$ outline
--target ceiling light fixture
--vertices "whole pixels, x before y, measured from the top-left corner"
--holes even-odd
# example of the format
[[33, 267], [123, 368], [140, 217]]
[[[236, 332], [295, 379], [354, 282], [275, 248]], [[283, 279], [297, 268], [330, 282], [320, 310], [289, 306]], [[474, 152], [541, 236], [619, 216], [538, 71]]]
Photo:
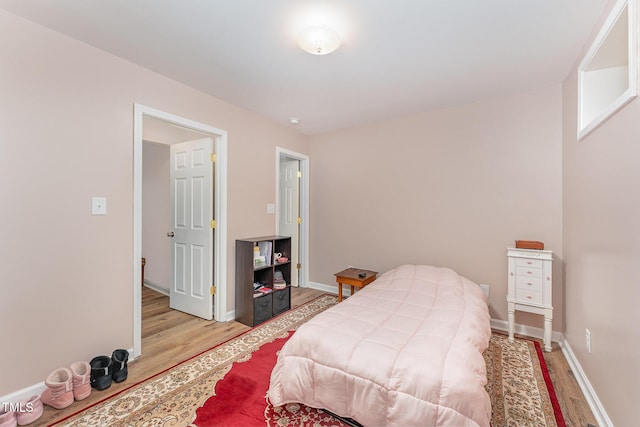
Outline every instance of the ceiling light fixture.
[[316, 55], [325, 55], [333, 52], [341, 46], [341, 39], [337, 32], [325, 25], [307, 27], [300, 34], [298, 38], [298, 46], [306, 52]]

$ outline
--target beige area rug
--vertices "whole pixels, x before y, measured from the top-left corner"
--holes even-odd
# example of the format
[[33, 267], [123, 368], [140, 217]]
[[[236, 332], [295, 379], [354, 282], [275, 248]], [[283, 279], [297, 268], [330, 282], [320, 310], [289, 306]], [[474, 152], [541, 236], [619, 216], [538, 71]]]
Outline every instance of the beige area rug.
[[[196, 417], [196, 411], [214, 392], [215, 385], [230, 370], [233, 363], [249, 360], [252, 353], [265, 344], [286, 336], [310, 318], [336, 304], [337, 297], [329, 295], [324, 295], [278, 317], [142, 382], [134, 384], [111, 398], [56, 422], [56, 426], [81, 426], [85, 427], [124, 426], [148, 427], [153, 426], [191, 426]], [[540, 365], [538, 353], [534, 342], [520, 339], [510, 342], [503, 334], [493, 334], [488, 348], [484, 355], [487, 364], [488, 378], [487, 390], [491, 397], [492, 407], [492, 426], [541, 426], [564, 427], [564, 422], [557, 423], [554, 411], [555, 394], [551, 388], [551, 399], [545, 378], [546, 367]]]
[[566, 427], [539, 343], [530, 340], [517, 338], [511, 343], [506, 336], [499, 333], [493, 333], [491, 337], [489, 347], [484, 353], [487, 370], [488, 383], [486, 389], [490, 396], [492, 407], [492, 418], [491, 422], [493, 427], [507, 426], [520, 427]]

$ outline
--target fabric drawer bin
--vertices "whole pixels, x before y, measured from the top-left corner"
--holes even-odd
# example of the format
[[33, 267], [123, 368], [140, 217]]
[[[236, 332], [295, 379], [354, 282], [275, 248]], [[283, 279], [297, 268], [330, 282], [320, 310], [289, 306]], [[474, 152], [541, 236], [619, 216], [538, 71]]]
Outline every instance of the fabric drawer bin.
[[282, 290], [274, 291], [273, 296], [273, 314], [274, 316], [283, 312], [290, 308], [290, 288], [288, 287]]
[[272, 297], [271, 293], [263, 296], [255, 298], [254, 301], [254, 326], [267, 320], [272, 317]]

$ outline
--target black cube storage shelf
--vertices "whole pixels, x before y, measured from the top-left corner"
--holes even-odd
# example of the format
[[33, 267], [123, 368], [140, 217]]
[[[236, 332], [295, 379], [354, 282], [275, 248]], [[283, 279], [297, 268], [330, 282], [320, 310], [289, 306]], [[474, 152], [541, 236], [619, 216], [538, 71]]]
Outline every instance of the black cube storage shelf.
[[[235, 316], [237, 321], [249, 326], [255, 326], [291, 308], [291, 294], [290, 290], [291, 276], [291, 237], [281, 236], [267, 236], [236, 240]], [[280, 271], [287, 285], [284, 289], [274, 289], [274, 279], [276, 275], [276, 271]], [[271, 291], [261, 296], [254, 296], [254, 285], [258, 282]], [[264, 262], [254, 263], [254, 250], [257, 246], [261, 250], [260, 255], [265, 257]], [[274, 256], [278, 253], [288, 260], [284, 262], [278, 262]]]

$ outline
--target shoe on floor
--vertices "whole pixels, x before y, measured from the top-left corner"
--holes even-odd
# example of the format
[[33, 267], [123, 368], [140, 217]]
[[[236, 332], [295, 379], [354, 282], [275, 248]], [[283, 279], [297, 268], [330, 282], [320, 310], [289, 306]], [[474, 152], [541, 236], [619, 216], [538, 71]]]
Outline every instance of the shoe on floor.
[[104, 390], [110, 387], [112, 382], [112, 361], [110, 357], [106, 356], [97, 356], [91, 360], [90, 365], [91, 369], [90, 382], [92, 387], [98, 390]]
[[73, 389], [72, 374], [70, 370], [66, 368], [58, 368], [46, 378], [45, 383], [47, 387], [43, 392], [40, 399], [42, 403], [57, 409], [62, 409], [67, 407], [72, 404], [74, 400], [73, 393]]
[[17, 426], [17, 422], [16, 413], [13, 411], [5, 411], [4, 406], [0, 406], [0, 427], [15, 427]]
[[112, 356], [113, 370], [112, 377], [115, 382], [119, 383], [123, 381], [127, 378], [128, 374], [128, 368], [127, 364], [129, 355], [128, 351], [123, 349], [118, 349], [113, 352]]
[[41, 417], [43, 413], [43, 405], [39, 396], [35, 395], [25, 401], [21, 402], [21, 407], [26, 409], [24, 412], [16, 412], [17, 424], [21, 426], [27, 425], [33, 423]]
[[73, 363], [70, 367], [73, 378], [73, 391], [74, 399], [77, 401], [83, 400], [89, 396], [91, 392], [91, 365], [85, 361], [79, 361]]

